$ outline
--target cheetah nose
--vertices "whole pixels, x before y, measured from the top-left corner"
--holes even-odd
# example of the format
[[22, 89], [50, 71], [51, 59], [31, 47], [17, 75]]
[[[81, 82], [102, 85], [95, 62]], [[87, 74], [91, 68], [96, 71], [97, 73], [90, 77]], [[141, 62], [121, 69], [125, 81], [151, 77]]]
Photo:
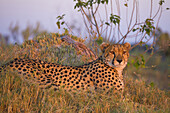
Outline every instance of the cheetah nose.
[[122, 59], [117, 59], [117, 62], [119, 62], [119, 65], [122, 61]]

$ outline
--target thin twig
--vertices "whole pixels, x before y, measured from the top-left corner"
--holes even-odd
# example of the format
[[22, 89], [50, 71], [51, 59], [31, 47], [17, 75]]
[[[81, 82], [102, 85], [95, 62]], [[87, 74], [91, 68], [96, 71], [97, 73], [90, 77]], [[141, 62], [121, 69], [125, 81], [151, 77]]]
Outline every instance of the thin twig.
[[[118, 13], [119, 18], [120, 16], [120, 5], [119, 0], [116, 0], [116, 4]], [[120, 38], [120, 33], [119, 35], [120, 31], [120, 25], [118, 25], [118, 41]]]
[[156, 30], [158, 27], [158, 25], [162, 15], [162, 7], [160, 8], [161, 10], [160, 11], [160, 15], [159, 15], [156, 27], [153, 35], [154, 35], [154, 39], [153, 44], [155, 43], [157, 39], [156, 40], [155, 34]]
[[120, 43], [123, 39], [125, 39], [129, 33], [133, 30], [136, 25], [136, 23], [135, 23], [130, 30], [126, 31], [128, 32], [116, 43]]
[[[108, 15], [106, 5], [105, 3], [105, 7], [106, 17], [106, 22], [108, 22]], [[107, 37], [108, 31], [108, 24], [106, 27], [106, 36], [105, 34], [106, 40], [109, 40], [109, 37]]]
[[83, 15], [84, 13], [86, 17], [91, 24], [95, 25], [91, 20], [84, 10], [83, 7], [80, 7], [83, 13]]
[[153, 0], [151, 0], [151, 4], [150, 15], [150, 19], [152, 16], [152, 12]]
[[94, 15], [93, 8], [93, 4], [91, 7], [91, 12], [93, 19], [95, 23], [95, 25], [94, 25], [96, 28], [98, 34], [100, 37], [100, 34], [98, 24], [96, 20], [95, 13]]
[[128, 32], [129, 30], [133, 19], [135, 7], [136, 5], [135, 6], [136, 0], [133, 0], [133, 7], [131, 17], [128, 28]]
[[90, 30], [87, 24], [83, 13], [82, 12], [83, 11], [81, 11], [84, 23], [85, 23], [86, 28], [88, 32], [90, 39], [91, 37], [91, 35]]
[[99, 5], [100, 4], [98, 4], [96, 9], [94, 13], [95, 15], [98, 10], [99, 6]]

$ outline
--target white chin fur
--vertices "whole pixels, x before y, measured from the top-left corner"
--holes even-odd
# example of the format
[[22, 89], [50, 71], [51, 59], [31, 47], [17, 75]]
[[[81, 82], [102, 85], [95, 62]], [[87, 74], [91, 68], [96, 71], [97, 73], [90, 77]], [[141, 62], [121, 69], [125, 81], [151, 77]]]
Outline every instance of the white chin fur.
[[125, 67], [127, 63], [126, 62], [124, 63], [120, 63], [122, 64], [115, 63], [115, 65], [114, 65], [110, 62], [108, 62], [108, 66], [109, 65], [112, 67], [124, 68]]

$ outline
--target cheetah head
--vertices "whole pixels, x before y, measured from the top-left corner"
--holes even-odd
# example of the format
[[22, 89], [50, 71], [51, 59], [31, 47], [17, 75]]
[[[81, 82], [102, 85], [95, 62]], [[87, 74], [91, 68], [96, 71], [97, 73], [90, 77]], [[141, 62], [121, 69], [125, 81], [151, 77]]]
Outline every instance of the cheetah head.
[[131, 47], [130, 43], [126, 43], [121, 45], [122, 44], [114, 44], [102, 43], [100, 47], [103, 53], [102, 57], [103, 57], [105, 63], [110, 66], [113, 67], [117, 68], [121, 68], [123, 69], [127, 64], [128, 59], [129, 55], [129, 51]]

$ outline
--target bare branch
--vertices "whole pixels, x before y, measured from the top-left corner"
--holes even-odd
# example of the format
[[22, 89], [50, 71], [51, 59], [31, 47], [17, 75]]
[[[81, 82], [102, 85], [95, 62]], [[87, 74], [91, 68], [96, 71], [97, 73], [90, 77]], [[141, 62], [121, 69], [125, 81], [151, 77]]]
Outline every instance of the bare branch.
[[131, 17], [130, 22], [128, 27], [128, 31], [129, 31], [133, 18], [135, 8], [136, 4], [135, 6], [136, 0], [133, 0], [133, 7]]
[[91, 8], [91, 13], [93, 17], [93, 19], [95, 23], [95, 25], [94, 25], [96, 28], [98, 34], [100, 37], [100, 34], [98, 24], [96, 20], [96, 18], [93, 11], [93, 4]]
[[150, 15], [150, 19], [152, 16], [152, 12], [153, 0], [151, 0], [151, 4]]

